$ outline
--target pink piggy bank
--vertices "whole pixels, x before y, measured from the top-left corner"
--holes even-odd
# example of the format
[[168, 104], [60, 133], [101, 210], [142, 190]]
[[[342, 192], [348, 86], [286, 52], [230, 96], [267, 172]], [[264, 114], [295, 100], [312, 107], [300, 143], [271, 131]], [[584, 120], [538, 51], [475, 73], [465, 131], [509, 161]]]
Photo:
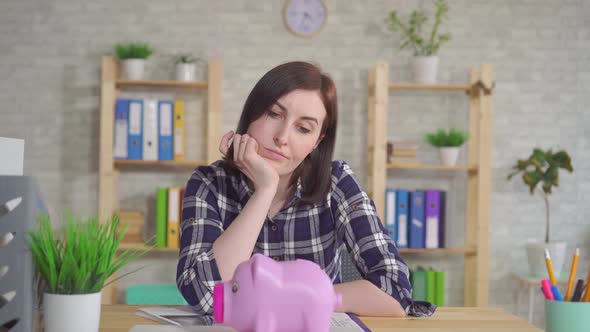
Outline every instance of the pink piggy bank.
[[335, 293], [333, 286], [329, 277], [318, 265], [310, 261], [298, 259], [294, 261], [276, 262], [272, 259], [260, 254], [254, 254], [251, 259], [238, 265], [231, 281], [214, 285], [214, 318], [216, 323], [227, 325], [241, 332], [302, 332], [306, 331], [323, 332], [329, 332], [332, 313], [336, 307], [341, 305], [341, 295]]

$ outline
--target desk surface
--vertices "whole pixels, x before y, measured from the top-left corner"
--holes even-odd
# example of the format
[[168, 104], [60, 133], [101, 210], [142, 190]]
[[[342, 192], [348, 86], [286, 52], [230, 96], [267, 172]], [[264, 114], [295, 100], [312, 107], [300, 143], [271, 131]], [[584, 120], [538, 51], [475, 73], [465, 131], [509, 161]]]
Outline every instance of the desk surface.
[[[456, 308], [444, 307], [438, 309], [432, 317], [426, 318], [391, 318], [361, 317], [362, 321], [374, 332], [423, 332], [434, 331], [438, 332], [465, 331], [479, 331], [490, 332], [494, 331], [509, 332], [542, 332], [542, 330], [500, 308]], [[146, 306], [112, 305], [102, 305], [100, 332], [126, 332], [134, 325], [160, 324], [151, 320], [134, 315], [137, 309]]]

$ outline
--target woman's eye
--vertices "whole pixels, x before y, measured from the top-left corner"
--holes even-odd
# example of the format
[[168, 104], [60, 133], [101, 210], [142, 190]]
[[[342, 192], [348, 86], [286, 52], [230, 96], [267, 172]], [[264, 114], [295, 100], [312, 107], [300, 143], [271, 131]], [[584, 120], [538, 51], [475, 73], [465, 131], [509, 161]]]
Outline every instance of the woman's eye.
[[275, 118], [279, 118], [280, 116], [281, 115], [271, 110], [270, 110], [268, 111], [267, 112], [267, 113], [270, 117]]
[[299, 127], [299, 131], [302, 133], [306, 134], [311, 132], [311, 130], [307, 128], [303, 127]]

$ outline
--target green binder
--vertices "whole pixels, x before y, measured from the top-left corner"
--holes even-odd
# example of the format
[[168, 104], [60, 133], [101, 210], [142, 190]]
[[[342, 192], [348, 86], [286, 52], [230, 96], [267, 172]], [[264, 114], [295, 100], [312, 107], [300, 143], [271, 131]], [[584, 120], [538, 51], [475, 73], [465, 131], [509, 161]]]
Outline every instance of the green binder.
[[426, 301], [430, 302], [431, 303], [435, 303], [435, 290], [436, 292], [435, 285], [435, 271], [433, 270], [429, 270], [427, 271], [426, 272]]
[[156, 193], [156, 247], [162, 248], [166, 248], [167, 230], [167, 215], [168, 211], [167, 206], [167, 188], [162, 188], [158, 187]]
[[411, 275], [411, 282], [413, 290], [412, 295], [412, 300], [422, 301], [426, 301], [427, 279], [427, 271], [423, 270], [415, 270]]
[[434, 304], [440, 307], [444, 306], [445, 304], [445, 272], [443, 271], [435, 271], [435, 289]]

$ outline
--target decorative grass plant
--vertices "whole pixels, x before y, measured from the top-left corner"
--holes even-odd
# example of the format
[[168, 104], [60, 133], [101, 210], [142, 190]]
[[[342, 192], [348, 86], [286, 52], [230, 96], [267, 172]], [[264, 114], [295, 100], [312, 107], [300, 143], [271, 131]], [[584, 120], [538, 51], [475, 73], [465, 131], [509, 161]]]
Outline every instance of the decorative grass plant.
[[39, 216], [37, 229], [29, 232], [28, 240], [37, 272], [45, 285], [45, 292], [56, 294], [89, 294], [99, 292], [106, 284], [107, 279], [128, 263], [148, 252], [151, 248], [140, 251], [128, 249], [118, 254], [119, 245], [126, 231], [126, 224], [118, 231], [120, 217], [116, 215], [101, 224], [96, 216], [84, 220], [79, 217], [69, 216], [65, 217], [65, 224], [55, 233], [49, 215], [43, 214]]
[[128, 43], [124, 43], [116, 44], [115, 48], [118, 59], [122, 60], [129, 59], [146, 59], [154, 53], [153, 49], [146, 43], [140, 42], [132, 42]]
[[438, 148], [443, 147], [460, 147], [465, 143], [468, 138], [468, 134], [466, 132], [453, 128], [452, 128], [447, 131], [440, 129], [435, 132], [426, 134], [426, 141], [433, 146]]

